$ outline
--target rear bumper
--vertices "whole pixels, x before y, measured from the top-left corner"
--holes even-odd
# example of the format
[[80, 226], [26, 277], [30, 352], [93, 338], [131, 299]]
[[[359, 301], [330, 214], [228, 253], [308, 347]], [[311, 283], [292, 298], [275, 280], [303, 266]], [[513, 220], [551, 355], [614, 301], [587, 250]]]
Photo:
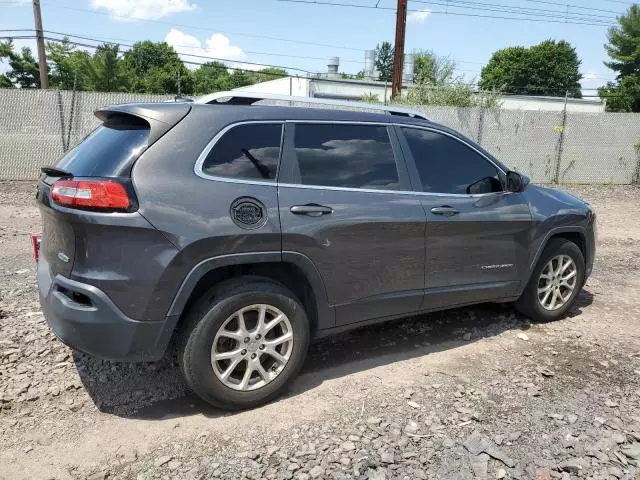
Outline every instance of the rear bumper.
[[59, 275], [53, 276], [45, 259], [41, 257], [38, 263], [37, 278], [42, 308], [46, 319], [56, 336], [64, 343], [70, 347], [95, 357], [120, 361], [154, 361], [163, 357], [172, 333], [165, 331], [165, 325], [171, 325], [175, 323], [165, 321], [155, 322], [134, 320], [123, 314], [104, 292], [93, 286], [75, 281]]

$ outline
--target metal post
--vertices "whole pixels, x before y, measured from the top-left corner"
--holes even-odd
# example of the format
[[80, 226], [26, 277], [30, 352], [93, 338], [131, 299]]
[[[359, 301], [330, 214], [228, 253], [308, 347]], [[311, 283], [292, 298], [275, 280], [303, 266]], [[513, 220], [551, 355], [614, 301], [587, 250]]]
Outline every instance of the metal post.
[[564, 142], [564, 137], [566, 125], [567, 117], [567, 107], [569, 91], [566, 91], [562, 119], [562, 123], [560, 129], [557, 149], [556, 166], [554, 181], [555, 184], [558, 184], [560, 180], [560, 172], [561, 164]]
[[479, 115], [478, 129], [477, 136], [477, 143], [481, 145], [482, 143], [483, 132], [484, 126], [484, 120], [486, 107], [481, 105]]
[[39, 64], [40, 84], [41, 89], [48, 89], [49, 85], [48, 82], [48, 78], [44, 40], [40, 4], [40, 0], [33, 0], [33, 6], [35, 26]]
[[387, 96], [388, 87], [388, 83], [385, 79], [384, 99], [384, 105], [388, 105]]
[[407, 0], [398, 0], [396, 23], [396, 29], [392, 78], [392, 87], [391, 98], [393, 99], [401, 92], [402, 86], [402, 80], [404, 57], [404, 50], [406, 26], [407, 4]]

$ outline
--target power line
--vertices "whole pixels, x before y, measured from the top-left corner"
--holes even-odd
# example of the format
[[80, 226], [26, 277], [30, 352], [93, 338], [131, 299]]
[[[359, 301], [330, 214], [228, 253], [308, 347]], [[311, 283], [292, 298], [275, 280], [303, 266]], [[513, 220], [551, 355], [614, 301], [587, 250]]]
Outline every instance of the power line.
[[[606, 23], [597, 19], [592, 20], [588, 18], [580, 16], [574, 17], [573, 15], [563, 20], [559, 20], [548, 19], [549, 15], [535, 15], [533, 19], [523, 13], [518, 16], [484, 15], [473, 13], [452, 12], [447, 10], [443, 11], [435, 10], [431, 10], [430, 14], [439, 14], [457, 16], [511, 20], [550, 23], [557, 23], [572, 24], [590, 26], [609, 26], [614, 23]], [[382, 10], [396, 10], [390, 7], [376, 7], [372, 5], [368, 5], [349, 3], [332, 2], [320, 0], [274, 0], [272, 1], [321, 6], [344, 7], [363, 9]], [[423, 3], [440, 5], [443, 6], [454, 7], [454, 5], [432, 1]], [[407, 12], [420, 12], [423, 10], [415, 9], [408, 9]], [[484, 10], [493, 11], [505, 11], [486, 8]], [[475, 6], [474, 10], [482, 10], [484, 9]], [[468, 9], [472, 7], [463, 7]], [[550, 18], [558, 18], [552, 16]]]
[[515, 6], [502, 4], [460, 0], [449, 0], [444, 4], [442, 0], [438, 1], [412, 0], [415, 3], [445, 6], [451, 8], [468, 9], [486, 11], [492, 11], [527, 16], [534, 16], [544, 18], [551, 18], [569, 20], [582, 21], [605, 22], [600, 17], [614, 22], [615, 17], [596, 14], [569, 13], [568, 11], [554, 10]]
[[[104, 37], [92, 37], [48, 30], [45, 30], [46, 33], [65, 37], [74, 38], [96, 42], [103, 42], [112, 43], [108, 40], [124, 41], [136, 43], [136, 40]], [[251, 63], [239, 60], [231, 59], [219, 59], [210, 56], [177, 52], [183, 56], [187, 56], [209, 60], [213, 60], [236, 63]], [[588, 75], [598, 79], [607, 80], [615, 79], [617, 75], [613, 74], [592, 74], [588, 72], [579, 72], [584, 76]], [[0, 29], [0, 32], [33, 32], [33, 29]], [[486, 65], [482, 62], [453, 59], [454, 63], [465, 63], [479, 65]], [[475, 70], [460, 68], [456, 68], [455, 71], [479, 74], [481, 70]], [[303, 58], [324, 60], [324, 58], [317, 57], [295, 56], [290, 56], [296, 58]], [[352, 60], [343, 60], [341, 57], [341, 62], [346, 62], [364, 64], [364, 61]], [[261, 62], [254, 62], [255, 65], [264, 66], [272, 66]], [[122, 46], [132, 48], [133, 44], [118, 43]], [[278, 66], [277, 68], [290, 69], [294, 68]], [[298, 69], [307, 73], [309, 70], [302, 69]], [[263, 54], [270, 55], [269, 53], [262, 52]], [[171, 45], [174, 47], [181, 45]], [[93, 45], [92, 48], [98, 48]], [[255, 52], [246, 52], [249, 53], [257, 53]], [[273, 55], [278, 56], [278, 53]]]
[[127, 20], [135, 20], [143, 22], [158, 24], [173, 27], [177, 27], [223, 34], [270, 40], [296, 44], [356, 51], [361, 51], [365, 49], [350, 47], [339, 45], [315, 42], [297, 39], [290, 39], [272, 36], [252, 34], [223, 30], [215, 29], [193, 25], [176, 23], [150, 19], [138, 18], [128, 16], [112, 14], [100, 11], [96, 11], [89, 9], [56, 4], [49, 1], [42, 3], [48, 7], [77, 11]]

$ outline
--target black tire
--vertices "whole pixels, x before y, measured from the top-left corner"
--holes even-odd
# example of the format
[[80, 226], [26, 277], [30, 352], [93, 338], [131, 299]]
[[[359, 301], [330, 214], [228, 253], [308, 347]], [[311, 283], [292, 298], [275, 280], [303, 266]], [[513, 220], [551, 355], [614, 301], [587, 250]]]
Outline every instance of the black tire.
[[[585, 268], [585, 264], [583, 255], [579, 247], [574, 243], [568, 240], [560, 238], [552, 238], [544, 249], [532, 274], [527, 286], [515, 305], [517, 310], [535, 321], [542, 322], [549, 322], [562, 318], [571, 307], [584, 284]], [[537, 295], [539, 278], [545, 265], [554, 257], [561, 254], [570, 256], [576, 265], [577, 273], [576, 285], [568, 301], [560, 308], [556, 310], [547, 310], [541, 305]]]
[[[299, 371], [305, 360], [309, 344], [310, 332], [308, 320], [305, 310], [294, 294], [282, 285], [260, 277], [244, 277], [224, 282], [206, 292], [188, 313], [178, 344], [178, 361], [187, 384], [197, 395], [210, 404], [216, 407], [232, 410], [252, 408], [266, 403], [282, 394]], [[274, 306], [287, 316], [291, 324], [293, 336], [293, 345], [290, 358], [278, 376], [262, 387], [252, 391], [238, 391], [227, 386], [215, 375], [211, 361], [211, 350], [217, 332], [233, 313], [246, 306], [262, 303]]]

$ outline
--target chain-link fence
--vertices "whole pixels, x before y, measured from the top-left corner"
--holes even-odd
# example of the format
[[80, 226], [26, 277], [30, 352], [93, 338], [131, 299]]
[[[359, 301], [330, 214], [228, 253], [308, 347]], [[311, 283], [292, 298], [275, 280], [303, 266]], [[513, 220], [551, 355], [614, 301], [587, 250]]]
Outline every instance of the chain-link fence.
[[[507, 165], [529, 175], [536, 183], [608, 183], [627, 184], [640, 182], [640, 114], [605, 114], [502, 110], [467, 108], [415, 106], [430, 118], [455, 129], [477, 141]], [[105, 105], [135, 102], [156, 102], [166, 100], [171, 96], [121, 93], [65, 92], [17, 89], [2, 89], [0, 93], [0, 179], [32, 180], [36, 178], [42, 165], [55, 164], [62, 154], [81, 140], [99, 123], [93, 114], [94, 110]]]

